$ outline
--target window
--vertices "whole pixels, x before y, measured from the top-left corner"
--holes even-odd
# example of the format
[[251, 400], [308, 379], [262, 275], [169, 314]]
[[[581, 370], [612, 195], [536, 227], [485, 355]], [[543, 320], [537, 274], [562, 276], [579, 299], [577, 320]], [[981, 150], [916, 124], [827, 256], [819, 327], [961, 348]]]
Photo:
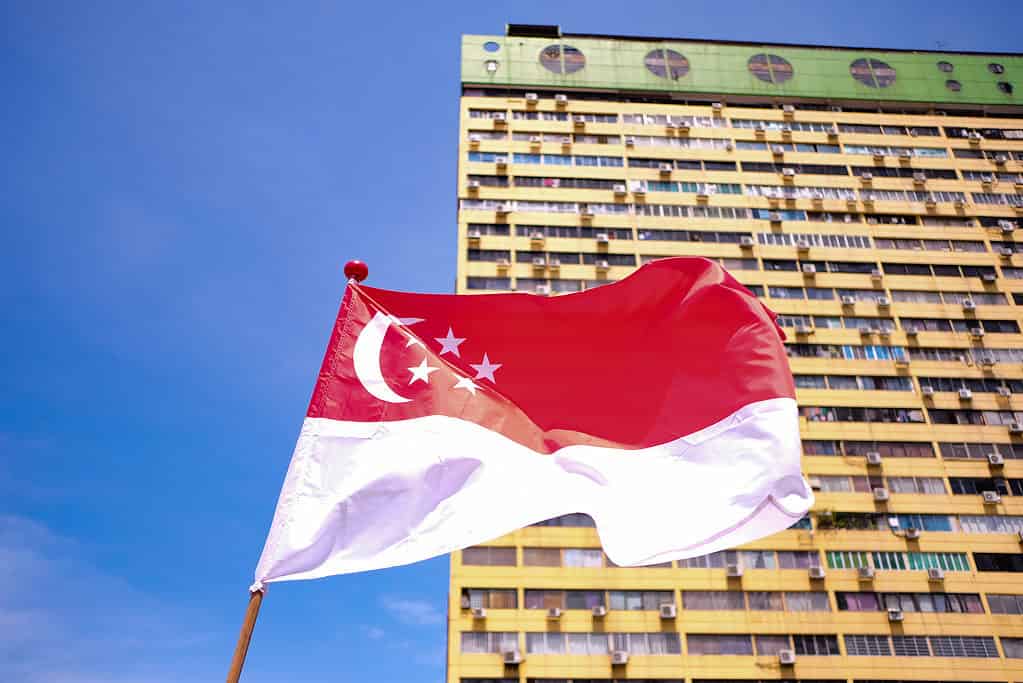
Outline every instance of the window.
[[566, 548], [564, 551], [564, 567], [600, 567], [604, 566], [603, 559], [604, 555], [601, 549], [576, 549]]
[[1011, 83], [1004, 81], [999, 81], [996, 85], [999, 91], [1005, 94], [1012, 94], [1014, 89]]
[[888, 636], [862, 635], [844, 635], [846, 651], [849, 656], [891, 656], [892, 653]]
[[827, 612], [831, 610], [831, 607], [827, 592], [805, 591], [800, 592], [785, 592], [785, 606], [788, 611], [799, 612]]
[[960, 92], [962, 88], [961, 82], [953, 79], [949, 79], [945, 81], [945, 87], [949, 90], [953, 92]]
[[944, 61], [939, 61], [936, 65], [939, 70], [944, 73], [950, 73], [954, 70], [954, 66], [950, 62]]
[[678, 633], [611, 633], [611, 650], [622, 650], [639, 655], [656, 655], [681, 654], [680, 638]]
[[1023, 595], [1007, 595], [993, 594], [989, 593], [987, 596], [988, 603], [992, 614], [1023, 614]]
[[526, 566], [561, 566], [561, 549], [557, 548], [523, 548], [523, 564]]
[[648, 71], [658, 77], [676, 80], [684, 76], [688, 73], [690, 66], [686, 57], [676, 51], [667, 49], [651, 50], [644, 58], [644, 64]]
[[759, 656], [777, 656], [781, 650], [791, 649], [791, 638], [787, 635], [755, 635], [756, 653]]
[[474, 290], [507, 290], [511, 289], [511, 282], [510, 278], [504, 277], [487, 277], [469, 276], [467, 279], [467, 289]]
[[836, 636], [830, 635], [792, 635], [794, 650], [797, 655], [810, 656], [836, 656], [840, 654]]
[[850, 73], [855, 80], [871, 88], [886, 88], [896, 81], [896, 72], [891, 66], [881, 60], [870, 58], [863, 58], [853, 61], [850, 65]]
[[988, 63], [987, 67], [990, 73], [995, 74], [1000, 74], [1004, 73], [1004, 66], [999, 63]]
[[750, 610], [759, 611], [782, 611], [784, 607], [782, 594], [778, 592], [751, 591], [747, 593], [748, 605]]
[[689, 655], [753, 655], [752, 639], [749, 635], [703, 634], [687, 634], [687, 645]]
[[517, 609], [517, 591], [513, 589], [462, 589], [462, 606], [472, 608], [511, 609]]
[[501, 653], [501, 652], [518, 650], [518, 634], [514, 632], [462, 632], [461, 637], [461, 652], [467, 654]]
[[819, 566], [820, 563], [818, 551], [777, 551], [777, 559], [779, 568], [786, 569], [805, 569], [810, 567]]
[[662, 605], [674, 604], [674, 593], [670, 591], [610, 591], [609, 596], [609, 607], [613, 610], [626, 610], [630, 611], [647, 610], [657, 610]]
[[776, 84], [782, 83], [791, 79], [793, 75], [793, 68], [791, 63], [778, 55], [761, 53], [752, 56], [748, 61], [748, 68], [751, 74], [761, 81]]
[[934, 657], [971, 657], [994, 658], [999, 656], [992, 637], [944, 636], [928, 636]]
[[540, 52], [539, 61], [543, 67], [556, 74], [569, 74], [582, 70], [585, 66], [585, 56], [578, 48], [568, 45], [555, 44], [545, 48]]
[[983, 572], [998, 572], [1023, 573], [1023, 554], [993, 553], [974, 553], [974, 559], [977, 566], [977, 570]]
[[895, 656], [923, 656], [925, 657], [930, 655], [928, 644], [928, 640], [926, 636], [902, 636], [896, 635], [891, 637]]
[[1006, 658], [1023, 658], [1023, 638], [1019, 638], [1001, 637], [1002, 647]]
[[526, 589], [525, 594], [525, 609], [548, 609], [554, 607], [562, 609], [591, 609], [596, 606], [602, 606], [606, 603], [604, 591], [581, 590], [538, 590]]
[[556, 632], [530, 632], [526, 634], [526, 651], [528, 654], [551, 655], [566, 654], [567, 647], [565, 634]]
[[516, 566], [516, 549], [513, 547], [498, 547], [477, 546], [468, 548], [462, 550], [462, 565], [493, 566]]
[[712, 610], [716, 611], [729, 610], [745, 610], [744, 593], [739, 591], [683, 591], [682, 598], [683, 608], [689, 610]]

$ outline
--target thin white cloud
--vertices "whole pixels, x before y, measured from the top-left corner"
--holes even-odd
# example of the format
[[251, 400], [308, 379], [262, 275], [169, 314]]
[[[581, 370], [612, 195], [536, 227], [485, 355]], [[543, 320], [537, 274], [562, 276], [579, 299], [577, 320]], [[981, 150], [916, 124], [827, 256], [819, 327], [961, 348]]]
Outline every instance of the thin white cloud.
[[393, 596], [384, 596], [379, 603], [399, 622], [410, 625], [431, 625], [444, 623], [444, 614], [436, 608], [433, 604], [423, 600], [401, 598]]
[[44, 525], [20, 516], [0, 516], [0, 565], [3, 569], [3, 589], [0, 593], [0, 671], [4, 671], [4, 679], [32, 683], [154, 683], [183, 680], [182, 656], [211, 640], [211, 633], [200, 629], [201, 619], [157, 600], [123, 580], [99, 569], [88, 558], [88, 550], [73, 540], [54, 533]]

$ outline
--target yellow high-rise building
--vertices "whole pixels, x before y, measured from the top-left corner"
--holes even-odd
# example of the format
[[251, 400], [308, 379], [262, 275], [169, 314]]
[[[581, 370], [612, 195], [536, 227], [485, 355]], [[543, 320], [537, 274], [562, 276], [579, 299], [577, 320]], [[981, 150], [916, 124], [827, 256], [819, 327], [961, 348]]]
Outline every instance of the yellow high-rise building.
[[[458, 291], [576, 292], [618, 280], [645, 262], [668, 256], [697, 255], [717, 260], [776, 311], [785, 330], [800, 405], [805, 475], [817, 492], [813, 512], [789, 530], [729, 552], [654, 567], [622, 568], [609, 564], [590, 520], [579, 514], [539, 524], [452, 555], [448, 632], [448, 683], [557, 683], [806, 680], [849, 683], [891, 681], [1023, 681], [1023, 238], [1023, 101], [1023, 56], [758, 44], [562, 34], [556, 26], [509, 26], [506, 36], [464, 36], [458, 158]], [[648, 520], [652, 527], [687, 523], [682, 500], [678, 518]]]

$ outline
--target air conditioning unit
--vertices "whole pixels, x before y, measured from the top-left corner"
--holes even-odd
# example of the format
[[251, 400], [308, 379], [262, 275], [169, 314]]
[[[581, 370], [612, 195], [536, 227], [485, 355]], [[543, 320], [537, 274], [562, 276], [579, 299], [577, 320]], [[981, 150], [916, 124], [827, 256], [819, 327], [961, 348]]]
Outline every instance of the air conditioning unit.
[[929, 581], [934, 581], [936, 582], [943, 581], [945, 577], [945, 573], [943, 569], [939, 568], [931, 568], [927, 570], [927, 576]]
[[627, 189], [626, 185], [622, 184], [615, 184], [613, 187], [613, 191], [615, 196], [623, 196], [627, 194]]
[[540, 135], [533, 135], [529, 137], [529, 142], [534, 145], [537, 145], [542, 143], [542, 136]]
[[551, 292], [551, 288], [549, 284], [539, 284], [535, 286], [534, 292], [539, 295], [549, 295]]
[[507, 117], [504, 112], [495, 112], [491, 115], [490, 119], [496, 123], [502, 123], [506, 121]]
[[481, 607], [472, 608], [471, 612], [474, 619], [483, 619], [487, 617], [487, 612], [485, 608]]
[[610, 240], [609, 239], [609, 233], [596, 233], [595, 239], [598, 244], [608, 244]]
[[972, 141], [979, 141], [983, 139], [983, 137], [981, 133], [977, 131], [971, 131], [967, 137]]
[[496, 263], [499, 269], [506, 269], [510, 267], [510, 260], [506, 258], [499, 258]]
[[580, 127], [585, 126], [586, 120], [584, 115], [575, 115], [572, 117], [573, 125], [576, 127]]
[[478, 134], [470, 134], [468, 138], [470, 143], [476, 145], [474, 144], [478, 144], [481, 140], [481, 136]]
[[858, 578], [861, 580], [871, 580], [875, 578], [875, 572], [874, 567], [864, 566], [858, 568]]
[[905, 538], [908, 540], [916, 540], [920, 538], [921, 532], [920, 528], [912, 527], [908, 527], [905, 532]]
[[1008, 247], [1001, 247], [996, 251], [1003, 257], [1012, 257], [1014, 253], [1013, 249]]
[[792, 131], [792, 127], [787, 124], [783, 124], [780, 128], [782, 135], [787, 138], [791, 136]]
[[873, 451], [871, 452], [867, 452], [865, 455], [866, 465], [877, 466], [881, 465], [882, 459], [880, 452]]
[[595, 214], [592, 209], [589, 205], [581, 205], [579, 211], [580, 215], [587, 218], [591, 217]]
[[494, 158], [494, 163], [499, 167], [503, 166], [507, 166], [508, 162], [508, 158], [505, 156], [498, 156]]
[[567, 104], [568, 100], [567, 95], [563, 94], [557, 94], [553, 97], [557, 106], [563, 106]]
[[1014, 421], [1009, 424], [1008, 431], [1010, 435], [1019, 435], [1023, 434], [1023, 425], [1019, 422]]
[[611, 652], [611, 665], [624, 665], [628, 663], [629, 659], [629, 653], [626, 651], [620, 650], [616, 650]]
[[802, 264], [802, 272], [808, 275], [812, 275], [816, 274], [817, 270], [815, 264], [805, 263], [807, 264]]
[[1013, 394], [1010, 388], [1006, 386], [1001, 386], [996, 389], [998, 395], [1002, 397], [1009, 397]]
[[711, 104], [712, 110], [715, 114], [719, 114], [723, 109], [723, 103], [719, 102], [715, 102]]
[[808, 575], [810, 579], [815, 580], [823, 580], [826, 575], [824, 568], [818, 566], [814, 567], [808, 567]]
[[1016, 228], [1016, 224], [1014, 222], [1007, 220], [998, 220], [998, 226], [1003, 233], [1010, 233], [1014, 232]]
[[927, 177], [925, 173], [919, 172], [915, 172], [912, 176], [914, 182], [918, 184], [922, 184], [926, 183]]
[[766, 126], [762, 123], [757, 123], [754, 127], [755, 134], [760, 135], [766, 133]]
[[547, 610], [546, 618], [552, 620], [557, 620], [561, 618], [562, 612], [561, 608], [557, 607], [552, 607]]
[[591, 612], [593, 617], [605, 617], [607, 614], [607, 610], [606, 606], [602, 605], [596, 605], [591, 608]]
[[983, 504], [996, 504], [1001, 502], [1001, 498], [1000, 494], [996, 491], [981, 491], [982, 498]]
[[477, 240], [481, 239], [482, 235], [481, 231], [477, 228], [472, 228], [467, 231], [467, 237], [471, 240]]
[[873, 159], [878, 162], [880, 162], [884, 160], [885, 156], [884, 152], [876, 151], [873, 154]]
[[873, 489], [873, 497], [876, 502], [885, 502], [889, 500], [890, 496], [889, 491], [885, 488], [880, 487]]
[[859, 326], [859, 333], [862, 335], [867, 336], [871, 335], [875, 333], [875, 328], [868, 326]]
[[921, 392], [923, 396], [927, 396], [929, 397], [935, 395], [935, 390], [933, 386], [929, 385], [921, 385]]
[[960, 388], [958, 392], [959, 399], [962, 400], [967, 401], [972, 399], [972, 393], [970, 389], [964, 388]]
[[743, 568], [739, 564], [735, 563], [729, 563], [726, 568], [726, 576], [732, 578], [741, 577], [743, 574]]
[[890, 299], [886, 297], [878, 297], [876, 300], [876, 304], [880, 307], [890, 307], [891, 303]]
[[703, 202], [709, 200], [709, 194], [706, 189], [702, 189], [697, 191], [696, 196], [697, 201]]
[[796, 108], [792, 105], [784, 105], [782, 108], [783, 113], [789, 115], [794, 114]]
[[881, 280], [883, 276], [883, 272], [879, 269], [872, 269], [870, 275], [872, 280]]
[[863, 172], [860, 176], [861, 181], [868, 182], [872, 181], [873, 179], [873, 174], [870, 172]]
[[688, 123], [684, 122], [678, 122], [674, 124], [673, 128], [682, 134], [686, 134], [690, 131], [690, 127]]
[[534, 267], [538, 267], [542, 268], [546, 266], [546, 260], [542, 257], [534, 257], [532, 260], [532, 264]]
[[630, 147], [635, 146], [636, 140], [634, 136], [625, 136], [624, 141], [625, 145]]
[[472, 179], [467, 181], [467, 188], [470, 190], [478, 190], [481, 185], [480, 181], [476, 179]]
[[796, 656], [794, 651], [789, 649], [780, 650], [778, 654], [778, 660], [780, 665], [787, 666], [791, 666], [795, 664], [796, 660]]
[[787, 179], [794, 179], [796, 174], [795, 169], [791, 168], [782, 168], [782, 176]]
[[807, 240], [801, 239], [797, 239], [795, 242], [795, 247], [800, 251], [804, 252], [810, 250], [810, 244]]
[[991, 355], [982, 355], [979, 362], [982, 367], [989, 368], [993, 367], [996, 363], [995, 357]]
[[1008, 159], [1008, 156], [1004, 154], [999, 154], [994, 157], [994, 162], [999, 165], [1003, 165], [1007, 163]]
[[658, 169], [661, 174], [670, 174], [673, 169], [673, 164], [665, 162], [659, 164]]
[[597, 271], [605, 271], [609, 270], [610, 266], [609, 262], [606, 260], [598, 260], [595, 264]]
[[495, 212], [500, 215], [504, 215], [511, 212], [511, 208], [508, 204], [500, 203], [495, 206]]
[[910, 363], [908, 358], [902, 357], [894, 359], [894, 366], [897, 368], [908, 368]]
[[974, 327], [969, 330], [970, 335], [975, 338], [980, 338], [984, 336], [985, 332], [983, 328], [979, 327]]
[[781, 212], [773, 211], [768, 213], [768, 217], [769, 221], [773, 223], [780, 223], [782, 220]]
[[517, 665], [522, 664], [523, 658], [520, 652], [517, 650], [509, 650], [502, 652], [502, 657], [504, 665]]
[[889, 622], [902, 622], [904, 617], [903, 616], [903, 611], [899, 608], [892, 607], [887, 609], [887, 613]]
[[785, 147], [781, 145], [773, 145], [771, 148], [772, 153], [777, 156], [783, 155], [785, 151]]
[[1004, 466], [1005, 462], [1004, 458], [1001, 454], [997, 453], [990, 453], [986, 455], [990, 466], [1000, 467]]
[[525, 101], [530, 104], [536, 104], [539, 100], [539, 95], [536, 93], [525, 93]]
[[807, 480], [809, 485], [811, 489], [816, 491], [821, 489], [821, 482], [819, 478], [814, 478], [812, 477]]
[[725, 143], [724, 149], [727, 151], [733, 151], [734, 149], [734, 144], [731, 140], [727, 140]]
[[547, 264], [549, 268], [555, 270], [560, 268], [561, 263], [559, 258], [553, 257], [549, 257]]
[[677, 610], [676, 605], [672, 604], [664, 604], [659, 606], [659, 614], [661, 619], [672, 619], [676, 618], [677, 614]]
[[899, 157], [902, 159], [908, 159], [912, 158], [913, 154], [911, 150], [908, 149], [904, 149], [899, 151]]
[[924, 202], [926, 207], [930, 209], [936, 208], [937, 204], [936, 200], [932, 197], [928, 197]]
[[914, 326], [909, 326], [904, 328], [905, 334], [908, 336], [918, 336], [919, 332], [918, 328]]
[[841, 297], [841, 304], [845, 306], [853, 306], [856, 302], [856, 298], [853, 296], [846, 295]]
[[976, 303], [971, 299], [963, 299], [962, 302], [962, 308], [965, 310], [976, 310]]
[[753, 237], [749, 236], [740, 236], [740, 247], [753, 247], [755, 243]]

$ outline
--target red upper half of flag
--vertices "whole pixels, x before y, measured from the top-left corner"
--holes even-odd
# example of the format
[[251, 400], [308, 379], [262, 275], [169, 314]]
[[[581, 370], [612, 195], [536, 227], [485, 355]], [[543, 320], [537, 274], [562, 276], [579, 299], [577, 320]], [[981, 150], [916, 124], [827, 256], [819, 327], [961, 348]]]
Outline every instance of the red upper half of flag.
[[530, 294], [452, 295], [415, 294], [351, 285], [346, 292], [308, 411], [308, 416], [351, 421], [392, 421], [438, 414], [471, 421], [543, 453], [576, 444], [639, 448], [665, 443], [712, 425], [752, 402], [796, 395], [775, 315], [715, 262], [701, 258], [671, 258], [647, 264], [622, 281], [585, 292], [549, 298]]

